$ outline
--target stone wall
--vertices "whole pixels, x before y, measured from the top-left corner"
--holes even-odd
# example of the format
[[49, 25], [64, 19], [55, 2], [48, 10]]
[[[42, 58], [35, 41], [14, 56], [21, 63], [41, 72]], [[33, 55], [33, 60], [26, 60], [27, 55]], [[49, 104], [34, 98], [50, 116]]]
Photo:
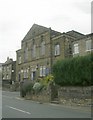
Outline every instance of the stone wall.
[[61, 87], [60, 89], [59, 87], [58, 93], [59, 103], [61, 104], [76, 105], [84, 106], [91, 105], [91, 101], [92, 95], [91, 93], [93, 92], [92, 87]]
[[51, 95], [49, 90], [44, 90], [42, 91], [37, 94], [28, 93], [26, 96], [26, 99], [30, 99], [34, 101], [43, 102], [41, 103], [46, 102], [51, 102]]
[[[63, 105], [78, 106], [89, 106], [93, 103], [91, 103], [91, 98], [93, 98], [91, 95], [92, 91], [93, 93], [92, 87], [60, 87], [58, 90], [58, 102], [54, 101], [56, 103], [63, 104]], [[43, 102], [41, 103], [46, 102], [53, 102], [51, 98], [51, 90], [49, 89], [45, 90], [43, 90], [43, 91], [36, 95], [34, 94], [35, 95], [30, 94], [26, 96], [26, 99], [30, 99], [34, 101]]]

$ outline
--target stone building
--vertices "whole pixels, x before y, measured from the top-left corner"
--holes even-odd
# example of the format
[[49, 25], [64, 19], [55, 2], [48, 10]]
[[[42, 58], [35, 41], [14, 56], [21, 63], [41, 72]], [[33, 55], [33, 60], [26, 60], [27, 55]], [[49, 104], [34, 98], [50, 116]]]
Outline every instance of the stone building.
[[8, 57], [7, 56], [7, 61], [6, 62], [2, 64], [2, 85], [7, 84], [13, 84], [16, 80], [16, 61], [13, 61], [13, 59], [11, 59]]
[[25, 79], [34, 80], [39, 76], [42, 77], [50, 73], [51, 71], [51, 63], [52, 65], [51, 60], [51, 48], [52, 50], [51, 41], [51, 37], [55, 35], [56, 36], [58, 36], [62, 33], [51, 30], [51, 28], [47, 28], [36, 24], [34, 24], [22, 41], [21, 44], [21, 49], [16, 51], [17, 55], [16, 68], [17, 73], [16, 78], [18, 81]]
[[73, 57], [72, 51], [73, 53], [72, 47], [72, 43], [78, 39], [79, 39], [85, 36], [85, 35], [82, 34], [75, 31], [70, 31], [66, 33], [61, 33], [51, 29], [52, 28], [48, 28], [35, 24], [34, 24], [23, 39], [21, 43], [21, 49], [17, 50], [16, 53], [16, 80], [19, 81], [26, 79], [34, 81], [35, 80], [39, 77], [42, 77], [47, 75], [52, 72], [51, 71], [52, 66], [55, 62], [56, 61], [60, 59], [64, 59], [69, 57]]
[[73, 42], [72, 46], [73, 52], [73, 56], [84, 56], [88, 54], [91, 54], [93, 51], [93, 33], [86, 35], [85, 36], [81, 38], [76, 40], [76, 41]]

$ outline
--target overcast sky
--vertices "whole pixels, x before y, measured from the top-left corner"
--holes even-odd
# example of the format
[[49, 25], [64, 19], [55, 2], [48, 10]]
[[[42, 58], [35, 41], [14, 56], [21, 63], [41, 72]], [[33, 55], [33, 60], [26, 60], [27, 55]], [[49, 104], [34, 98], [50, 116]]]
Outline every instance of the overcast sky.
[[0, 63], [1, 63], [5, 62], [8, 56], [14, 60], [16, 60], [16, 50], [20, 49], [21, 47], [21, 41], [34, 23], [47, 27], [51, 27], [54, 30], [56, 30], [60, 32], [66, 32], [72, 30], [74, 30], [80, 32], [84, 34], [88, 34], [91, 33], [91, 1], [93, 0], [0, 0]]

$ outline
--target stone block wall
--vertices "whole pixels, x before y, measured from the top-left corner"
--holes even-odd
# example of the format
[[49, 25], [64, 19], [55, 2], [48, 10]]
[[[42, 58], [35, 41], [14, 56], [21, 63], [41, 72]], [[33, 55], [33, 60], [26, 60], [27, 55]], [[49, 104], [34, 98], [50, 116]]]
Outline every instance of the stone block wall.
[[37, 94], [31, 94], [31, 93], [26, 95], [26, 99], [30, 99], [34, 101], [43, 102], [41, 103], [46, 102], [51, 102], [51, 95], [49, 91], [48, 90], [44, 90], [42, 91]]
[[[58, 92], [58, 100], [57, 98], [58, 102], [57, 103], [65, 105], [76, 106], [91, 106], [93, 104], [92, 102], [93, 98], [92, 94], [93, 92], [93, 88], [91, 87], [59, 87]], [[34, 101], [37, 101], [42, 103], [47, 102], [53, 102], [51, 98], [51, 90], [49, 89], [45, 89], [47, 90], [44, 90], [41, 92], [35, 95], [34, 93], [34, 95], [30, 94], [26, 96], [26, 99], [30, 99]]]
[[80, 105], [84, 106], [91, 105], [92, 94], [91, 94], [93, 91], [92, 92], [92, 87], [62, 87], [60, 88], [59, 88], [58, 92], [58, 96], [60, 104], [64, 104], [75, 105]]

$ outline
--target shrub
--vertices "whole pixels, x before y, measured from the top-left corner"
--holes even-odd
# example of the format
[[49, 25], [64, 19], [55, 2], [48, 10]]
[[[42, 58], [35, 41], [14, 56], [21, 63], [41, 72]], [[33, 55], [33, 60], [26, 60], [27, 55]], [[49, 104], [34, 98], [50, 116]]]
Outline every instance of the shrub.
[[40, 92], [44, 86], [40, 83], [38, 82], [36, 82], [33, 86], [33, 90], [34, 90], [36, 94]]
[[91, 75], [91, 71], [93, 71], [93, 63], [92, 58], [93, 60], [93, 55], [86, 55], [88, 56], [77, 57], [63, 60], [59, 61], [56, 62], [53, 66], [53, 74], [55, 79], [54, 80], [56, 84], [63, 86], [70, 86], [68, 85], [75, 86], [86, 86], [93, 85], [93, 81], [92, 83], [91, 80], [92, 82], [91, 77], [92, 79]]
[[25, 81], [21, 83], [20, 88], [20, 95], [23, 97], [25, 97], [27, 93], [30, 93], [33, 89], [33, 83], [30, 81]]

